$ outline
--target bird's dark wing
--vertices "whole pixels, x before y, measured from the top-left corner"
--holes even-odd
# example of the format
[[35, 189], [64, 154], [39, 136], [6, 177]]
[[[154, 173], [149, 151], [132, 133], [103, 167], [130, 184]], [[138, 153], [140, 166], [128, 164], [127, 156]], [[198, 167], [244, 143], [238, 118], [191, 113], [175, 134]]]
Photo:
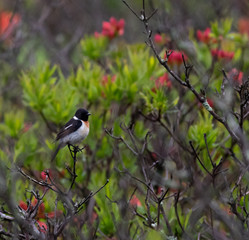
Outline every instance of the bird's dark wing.
[[77, 130], [81, 127], [82, 123], [80, 120], [79, 120], [72, 119], [68, 121], [63, 127], [63, 129], [62, 127], [57, 135], [56, 140], [56, 141], [64, 137]]

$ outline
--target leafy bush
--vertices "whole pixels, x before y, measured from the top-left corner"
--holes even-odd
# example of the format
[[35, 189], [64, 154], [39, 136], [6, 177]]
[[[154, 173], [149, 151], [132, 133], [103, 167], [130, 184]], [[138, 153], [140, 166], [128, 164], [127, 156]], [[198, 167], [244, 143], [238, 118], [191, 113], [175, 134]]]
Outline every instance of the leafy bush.
[[[184, 239], [245, 239], [248, 234], [248, 131], [248, 81], [246, 75], [249, 69], [248, 48], [248, 31], [232, 31], [232, 19], [212, 22], [205, 31], [190, 31], [188, 40], [180, 41], [176, 45], [171, 35], [164, 34], [155, 34], [151, 31], [150, 20], [152, 16], [147, 16], [144, 10], [136, 18], [144, 24], [147, 44], [125, 42], [120, 40], [124, 32], [124, 21], [113, 18], [103, 23], [101, 32], [94, 35], [85, 35], [78, 44], [73, 55], [75, 64], [67, 74], [62, 64], [54, 64], [50, 61], [35, 64], [18, 72], [22, 103], [17, 104], [11, 96], [5, 106], [0, 98], [1, 111], [0, 136], [1, 179], [0, 196], [2, 207], [0, 212], [1, 220], [0, 236], [4, 238], [37, 239]], [[56, 132], [73, 116], [77, 108], [83, 107], [90, 111], [90, 134], [81, 144], [86, 148], [81, 152], [74, 148], [70, 151], [66, 147], [60, 150], [54, 162], [51, 162], [51, 154], [55, 148], [54, 140]], [[2, 68], [6, 79], [11, 75], [7, 64]], [[4, 42], [4, 48], [11, 48], [11, 42]], [[13, 33], [18, 25], [11, 27]], [[45, 51], [41, 56], [48, 56]]]

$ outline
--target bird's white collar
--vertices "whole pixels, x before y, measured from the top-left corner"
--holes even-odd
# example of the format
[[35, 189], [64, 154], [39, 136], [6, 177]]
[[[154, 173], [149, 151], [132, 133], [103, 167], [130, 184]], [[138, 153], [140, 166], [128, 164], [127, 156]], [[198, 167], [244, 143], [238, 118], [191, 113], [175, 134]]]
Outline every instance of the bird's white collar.
[[75, 116], [72, 118], [75, 120], [81, 120]]

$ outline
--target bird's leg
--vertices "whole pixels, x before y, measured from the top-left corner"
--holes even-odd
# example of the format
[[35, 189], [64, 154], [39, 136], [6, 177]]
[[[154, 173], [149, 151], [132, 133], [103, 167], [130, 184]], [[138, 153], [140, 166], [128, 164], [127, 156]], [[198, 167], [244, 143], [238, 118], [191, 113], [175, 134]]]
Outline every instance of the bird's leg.
[[72, 158], [75, 159], [76, 158], [76, 154], [79, 152], [82, 152], [85, 147], [85, 146], [81, 148], [77, 147], [79, 146], [73, 146], [75, 145], [68, 144], [68, 148], [70, 152]]
[[68, 147], [72, 158], [74, 159], [73, 152], [74, 154], [74, 149], [72, 151], [71, 146], [74, 148], [75, 148], [73, 145], [69, 144], [68, 144]]
[[84, 150], [85, 146], [81, 148], [77, 146], [72, 146], [74, 147], [74, 151], [78, 152], [82, 152]]

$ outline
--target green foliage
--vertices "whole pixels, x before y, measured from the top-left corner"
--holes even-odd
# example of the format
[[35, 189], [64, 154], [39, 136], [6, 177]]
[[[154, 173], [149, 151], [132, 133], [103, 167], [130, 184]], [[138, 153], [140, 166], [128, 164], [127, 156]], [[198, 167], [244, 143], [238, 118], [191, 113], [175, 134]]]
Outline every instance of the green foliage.
[[85, 38], [80, 42], [83, 54], [92, 60], [97, 60], [103, 57], [107, 48], [108, 44], [108, 38], [101, 36], [97, 38], [93, 36], [85, 36]]
[[0, 153], [1, 165], [5, 165], [2, 167], [6, 167], [10, 168], [11, 166], [11, 162], [10, 162], [8, 157], [6, 153], [2, 150], [0, 150]]
[[34, 109], [40, 112], [42, 112], [45, 107], [51, 103], [52, 99], [52, 93], [51, 89], [52, 89], [56, 81], [56, 77], [54, 77], [54, 74], [57, 68], [56, 66], [50, 68], [50, 66], [47, 62], [45, 65], [34, 68], [30, 71], [26, 73], [23, 72], [21, 76], [21, 81], [23, 89], [23, 93], [24, 103]]
[[[14, 103], [3, 104], [4, 98], [0, 98], [0, 107], [5, 110], [0, 112], [0, 142], [4, 147], [0, 151], [1, 164], [6, 169], [17, 165], [22, 167], [35, 179], [41, 180], [41, 171], [51, 167], [50, 156], [56, 146], [53, 142], [55, 135], [52, 131], [58, 129], [73, 116], [77, 108], [82, 107], [87, 108], [92, 114], [89, 119], [91, 132], [82, 144], [87, 148], [77, 155], [76, 172], [77, 178], [73, 188], [68, 193], [72, 201], [84, 200], [90, 191], [98, 191], [109, 178], [109, 183], [94, 196], [95, 201], [86, 204], [86, 209], [81, 211], [87, 214], [91, 206], [98, 219], [91, 219], [80, 231], [90, 235], [96, 225], [96, 236], [100, 239], [117, 237], [119, 230], [127, 227], [129, 234], [135, 238], [158, 239], [180, 239], [184, 233], [183, 229], [192, 233], [194, 238], [198, 238], [196, 229], [205, 232], [204, 223], [208, 225], [210, 216], [204, 211], [196, 212], [199, 188], [206, 187], [207, 169], [211, 173], [218, 164], [224, 161], [230, 175], [232, 167], [236, 168], [235, 175], [241, 175], [246, 186], [249, 180], [240, 174], [234, 161], [231, 165], [232, 159], [242, 159], [241, 148], [232, 141], [224, 126], [211, 116], [209, 112], [198, 104], [194, 94], [186, 88], [182, 87], [169, 74], [170, 88], [166, 82], [158, 84], [157, 80], [167, 72], [164, 67], [160, 66], [145, 44], [128, 44], [118, 43], [105, 37], [84, 36], [78, 47], [82, 49], [77, 54], [80, 64], [67, 71], [61, 66], [43, 62], [48, 55], [44, 47], [39, 47], [35, 52], [38, 64], [21, 72], [20, 77], [24, 106]], [[220, 22], [216, 21], [212, 23], [210, 37], [215, 41], [205, 42], [198, 41], [192, 32], [190, 36], [198, 65], [190, 75], [189, 81], [198, 93], [205, 88], [208, 98], [216, 91], [220, 91], [224, 77], [219, 69], [224, 65], [227, 72], [234, 65], [241, 65], [245, 70], [249, 70], [249, 62], [244, 51], [248, 43], [248, 36], [232, 31], [232, 19], [226, 19]], [[70, 186], [74, 175], [72, 171], [73, 160], [66, 146], [58, 154], [54, 163], [57, 168], [53, 179], [66, 193]], [[62, 198], [50, 189], [44, 199], [46, 210], [53, 211], [53, 202], [58, 201], [58, 208], [65, 216], [70, 212]], [[237, 212], [246, 219], [249, 211], [248, 194], [241, 195], [236, 186], [230, 197], [236, 200]], [[17, 178], [16, 183], [17, 199], [22, 199], [26, 188], [32, 189], [37, 187], [41, 194], [45, 192], [44, 188], [40, 188], [30, 181]], [[223, 190], [228, 195], [225, 189], [216, 184], [216, 174], [208, 185], [215, 197], [210, 196], [210, 202], [217, 202], [223, 207], [228, 204], [215, 193]], [[235, 51], [233, 59], [215, 59], [211, 53], [211, 49]], [[11, 67], [5, 61], [1, 67], [3, 74], [3, 81], [1, 87], [6, 85], [11, 74]], [[178, 63], [170, 67], [184, 80], [184, 65]], [[200, 160], [206, 169], [200, 164], [191, 164], [196, 157], [190, 150], [189, 141], [191, 141]], [[239, 119], [240, 104], [235, 93], [233, 110], [235, 116]], [[72, 224], [68, 231], [75, 239], [79, 230], [78, 224]], [[29, 52], [26, 48], [19, 52], [18, 61], [23, 63]], [[133, 207], [129, 202], [130, 197], [134, 193], [141, 202]], [[223, 223], [216, 218], [214, 231], [224, 230]], [[195, 222], [195, 229], [190, 229], [191, 216], [201, 215]], [[223, 117], [225, 110], [214, 106], [213, 110]], [[219, 178], [221, 172], [226, 174], [223, 165], [215, 172]], [[244, 131], [247, 135], [249, 131], [248, 121], [244, 121]], [[104, 132], [105, 127], [114, 135], [113, 139]], [[228, 185], [233, 177], [227, 174], [228, 181], [220, 185]], [[159, 199], [164, 210], [165, 217], [158, 205]], [[163, 50], [161, 55], [165, 55], [165, 46], [161, 46]], [[211, 207], [207, 205], [207, 212], [212, 211]], [[190, 56], [186, 64], [192, 64]], [[179, 192], [179, 198], [177, 203], [175, 198]], [[33, 47], [33, 41], [26, 44]], [[79, 215], [77, 223], [82, 222]], [[150, 130], [151, 138], [146, 135]], [[159, 188], [163, 189], [161, 193], [157, 192]], [[157, 227], [158, 217], [161, 222]], [[164, 199], [160, 198], [165, 192]], [[204, 134], [207, 140], [206, 146]]]
[[151, 90], [148, 89], [147, 92], [143, 93], [140, 93], [142, 97], [145, 102], [145, 104], [148, 110], [148, 112], [166, 112], [167, 108], [167, 99], [165, 94], [164, 93], [163, 89], [160, 89], [155, 92]]
[[232, 19], [227, 18], [225, 19], [219, 23], [218, 21], [213, 22], [211, 25], [212, 32], [215, 37], [217, 38], [221, 36], [226, 37], [227, 37], [227, 36], [231, 29], [232, 23]]
[[150, 230], [152, 231], [149, 231], [146, 237], [146, 239], [151, 240], [156, 239], [161, 240], [165, 239], [162, 233], [159, 232], [154, 230]]
[[100, 87], [101, 81], [103, 74], [103, 70], [95, 63], [89, 62], [88, 60], [84, 60], [81, 67], [80, 65], [75, 73], [70, 73], [72, 74], [68, 77], [67, 82], [71, 83], [75, 90], [76, 88], [77, 90], [77, 94], [79, 94], [79, 101], [86, 101], [90, 103], [92, 103], [98, 101], [101, 94], [101, 90]]
[[196, 50], [195, 53], [196, 51], [197, 60], [204, 65], [205, 68], [207, 69], [211, 66], [212, 62], [212, 58], [209, 47], [207, 45], [203, 44], [200, 45], [195, 41], [193, 42]]
[[22, 164], [24, 163], [28, 165], [30, 164], [33, 165], [37, 165], [33, 161], [39, 152], [42, 152], [42, 149], [37, 146], [39, 146], [38, 143], [37, 136], [32, 132], [38, 130], [38, 124], [35, 125], [25, 133], [21, 135], [19, 135], [18, 140], [15, 145], [14, 160], [17, 164]]
[[188, 134], [188, 138], [201, 149], [203, 149], [206, 147], [205, 143], [204, 134], [206, 134], [207, 138], [207, 143], [210, 148], [212, 148], [216, 147], [216, 141], [219, 135], [219, 129], [214, 127], [212, 120], [213, 122], [213, 117], [206, 111], [204, 111], [202, 116], [199, 112], [199, 115], [198, 122], [194, 125], [189, 128]]
[[20, 110], [11, 110], [13, 111], [7, 112], [4, 115], [4, 123], [1, 123], [0, 126], [0, 131], [4, 133], [5, 136], [8, 136], [14, 138], [18, 138], [18, 137], [21, 133], [22, 130], [24, 126], [24, 111]]
[[[119, 213], [119, 209], [117, 203], [111, 202], [110, 198], [111, 200], [114, 196], [116, 199], [120, 193], [118, 193], [118, 195], [110, 193], [117, 193], [117, 184], [114, 180], [114, 178], [111, 178], [104, 191], [100, 192], [101, 193], [96, 196], [96, 202], [98, 207], [95, 208], [96, 213], [97, 213], [101, 220], [99, 227], [104, 234], [108, 236], [113, 236], [116, 230], [115, 221], [120, 221]], [[100, 182], [99, 179], [100, 179], [100, 175], [93, 177], [93, 182], [96, 187]], [[114, 215], [115, 219], [112, 219]]]

